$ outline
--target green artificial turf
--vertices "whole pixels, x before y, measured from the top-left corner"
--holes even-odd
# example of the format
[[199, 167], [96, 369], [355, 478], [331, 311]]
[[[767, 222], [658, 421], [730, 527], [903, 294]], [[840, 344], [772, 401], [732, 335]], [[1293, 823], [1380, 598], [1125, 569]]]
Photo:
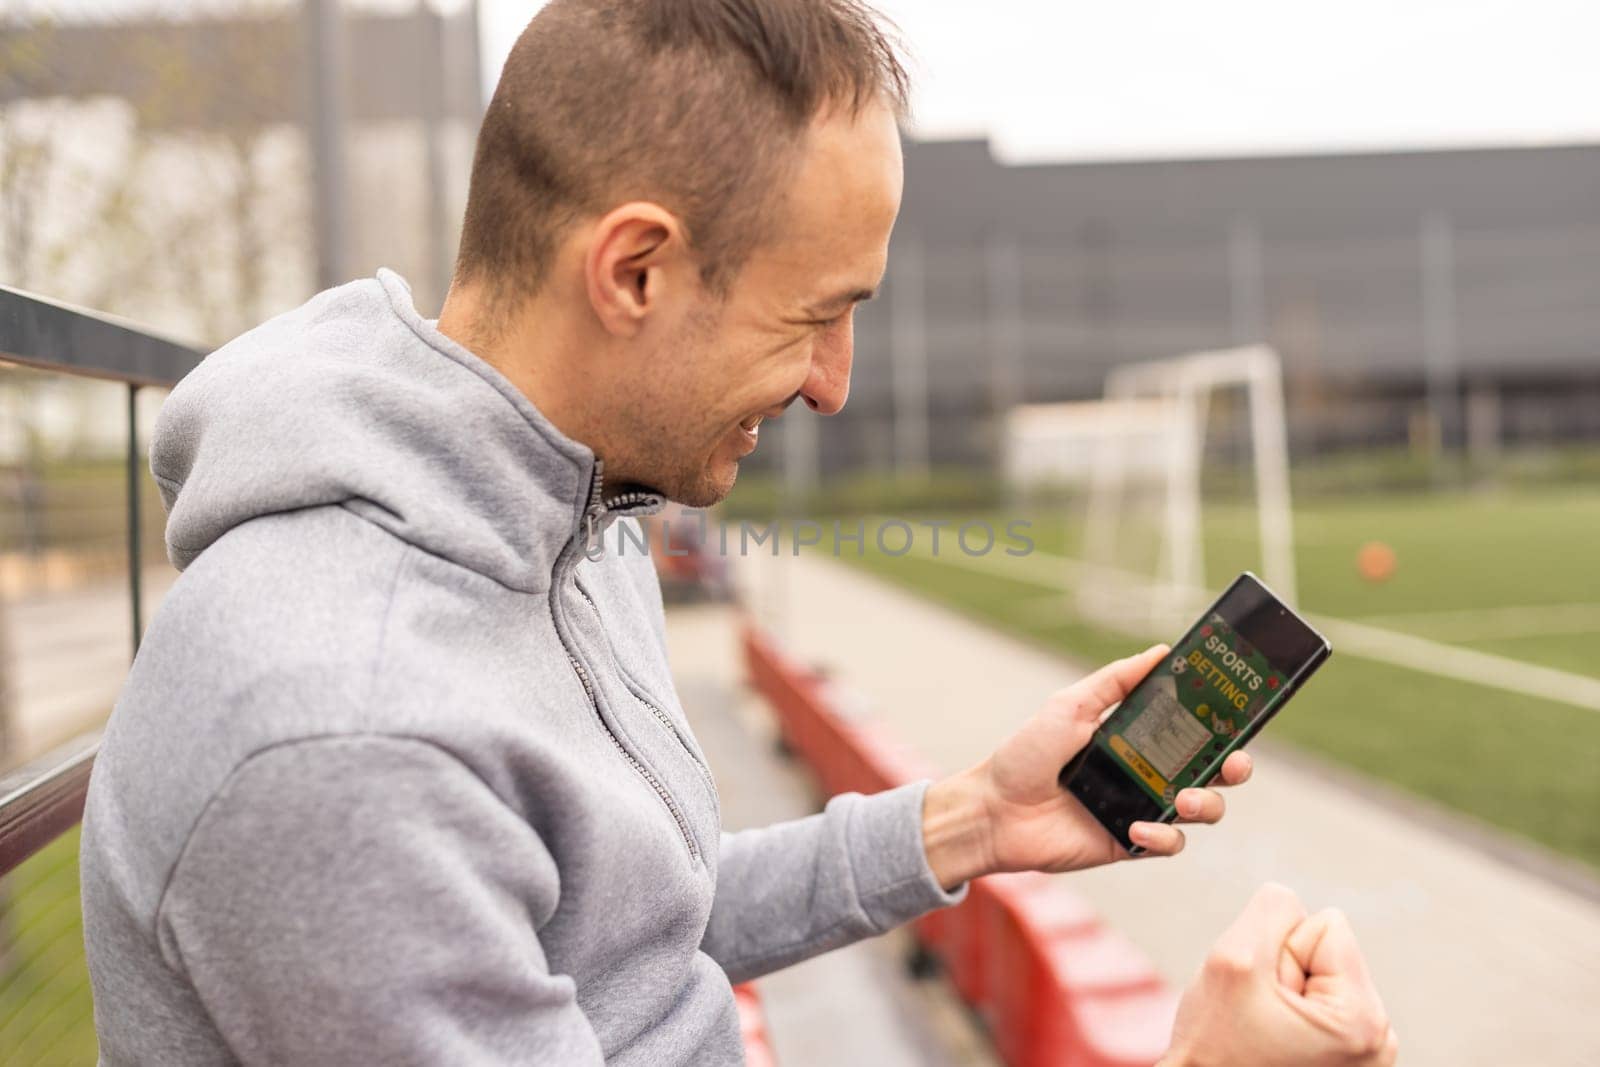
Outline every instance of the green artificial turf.
[[89, 979], [84, 956], [78, 886], [78, 833], [76, 828], [41, 851], [0, 882], [0, 945], [0, 1063], [46, 1067], [70, 1067], [95, 1064], [97, 1053]]

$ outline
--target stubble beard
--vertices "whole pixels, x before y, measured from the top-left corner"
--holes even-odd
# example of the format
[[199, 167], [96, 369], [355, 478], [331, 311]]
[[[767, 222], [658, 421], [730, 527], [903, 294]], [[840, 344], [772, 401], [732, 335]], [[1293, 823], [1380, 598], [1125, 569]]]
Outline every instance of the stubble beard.
[[[702, 427], [700, 420], [715, 407], [715, 389], [695, 389], [696, 394], [711, 392], [688, 407], [682, 418], [670, 418], [666, 392], [658, 383], [642, 383], [630, 399], [628, 423], [633, 429], [623, 447], [616, 450], [617, 458], [607, 465], [628, 472], [627, 481], [637, 482], [686, 507], [705, 508], [720, 502], [730, 493], [737, 474], [738, 460], [731, 461], [733, 472], [730, 476], [719, 475], [717, 454], [725, 448], [729, 427]], [[686, 367], [701, 365], [718, 338], [719, 315], [707, 310], [690, 314], [679, 334], [666, 344], [657, 357], [663, 366]], [[703, 382], [681, 382], [704, 387]], [[707, 445], [710, 434], [719, 435]]]
[[643, 486], [687, 507], [698, 508], [710, 507], [725, 498], [731, 490], [737, 471], [737, 461], [732, 461], [733, 476], [722, 476], [716, 468], [721, 466], [686, 439], [664, 440], [659, 428], [641, 437], [644, 447], [631, 448], [607, 461], [608, 470], [618, 472], [618, 481]]

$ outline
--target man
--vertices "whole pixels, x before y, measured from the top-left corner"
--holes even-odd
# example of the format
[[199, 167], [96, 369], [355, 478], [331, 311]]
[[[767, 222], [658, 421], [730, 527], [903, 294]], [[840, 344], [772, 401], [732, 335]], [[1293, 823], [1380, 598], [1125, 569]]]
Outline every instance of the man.
[[[168, 552], [184, 572], [153, 623], [109, 727], [89, 798], [83, 849], [85, 926], [105, 1063], [737, 1064], [742, 1056], [730, 985], [881, 931], [957, 899], [970, 877], [1008, 869], [1073, 870], [1125, 856], [1056, 783], [1056, 773], [1162, 649], [1117, 662], [1061, 693], [986, 762], [946, 781], [832, 800], [822, 815], [735, 836], [720, 833], [716, 790], [670, 683], [657, 587], [646, 559], [601, 552], [605, 528], [675, 500], [702, 507], [724, 497], [766, 420], [797, 399], [827, 415], [846, 402], [853, 307], [879, 284], [902, 188], [897, 119], [905, 104], [904, 75], [883, 35], [857, 0], [555, 0], [515, 46], [480, 133], [456, 278], [438, 323], [423, 319], [393, 273], [326, 292], [214, 353], [167, 401], [151, 455], [169, 509]], [[1387, 1026], [1336, 917], [1307, 920], [1281, 891], [1256, 903], [1185, 1007], [1173, 1062], [1201, 1063], [1229, 1048], [1225, 1012], [1272, 1032], [1260, 1062], [1384, 1062]], [[1212, 823], [1223, 813], [1217, 792], [1192, 788], [1178, 797], [1185, 817]], [[1182, 847], [1179, 828], [1144, 824], [1134, 838], [1159, 855]], [[1241, 753], [1223, 769], [1229, 785], [1250, 774]], [[1310, 1023], [1301, 1006], [1333, 1006]]]

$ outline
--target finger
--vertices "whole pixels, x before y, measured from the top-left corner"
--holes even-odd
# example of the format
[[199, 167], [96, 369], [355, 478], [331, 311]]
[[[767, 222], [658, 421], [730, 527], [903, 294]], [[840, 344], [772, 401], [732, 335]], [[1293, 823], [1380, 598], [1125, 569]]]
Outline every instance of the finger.
[[1242, 785], [1249, 780], [1253, 772], [1253, 757], [1242, 749], [1229, 754], [1218, 773], [1208, 785], [1222, 787]]
[[1161, 856], [1172, 856], [1181, 852], [1186, 842], [1186, 838], [1182, 831], [1168, 824], [1140, 821], [1132, 823], [1129, 829], [1129, 837], [1133, 843], [1146, 849], [1147, 854]]
[[1260, 968], [1264, 974], [1278, 973], [1279, 961], [1289, 934], [1304, 921], [1306, 913], [1303, 905], [1293, 892], [1281, 884], [1267, 883], [1257, 891], [1234, 922], [1217, 941], [1212, 955], [1235, 966], [1249, 965]]
[[1226, 803], [1224, 797], [1213, 790], [1198, 788], [1187, 788], [1179, 792], [1175, 798], [1177, 810], [1181, 820], [1185, 822], [1211, 824], [1217, 823], [1224, 816]]
[[1153, 670], [1170, 649], [1168, 645], [1158, 644], [1142, 652], [1110, 663], [1058, 693], [1070, 717], [1090, 721], [1097, 721], [1106, 709], [1124, 699], [1134, 686]]
[[[1383, 1053], [1388, 1053], [1392, 1044], [1397, 1052], [1397, 1042], [1387, 1021], [1387, 1014], [1353, 930], [1345, 915], [1337, 909], [1325, 909], [1311, 916], [1291, 933], [1285, 944], [1286, 954], [1292, 954], [1307, 976], [1303, 993], [1308, 998], [1320, 998], [1337, 1005], [1350, 1023], [1366, 1033], [1384, 1033]], [[1380, 1059], [1380, 1063], [1393, 1061]]]
[[1307, 930], [1293, 932], [1285, 945], [1307, 974], [1306, 992], [1308, 996], [1321, 992], [1354, 996], [1374, 1018], [1382, 1020], [1387, 1015], [1353, 929], [1344, 913], [1336, 909], [1325, 909], [1306, 921]]
[[1278, 982], [1286, 990], [1297, 995], [1305, 995], [1306, 976], [1291, 952], [1285, 947], [1279, 952], [1278, 963]]
[[1308, 984], [1320, 978], [1336, 978], [1350, 982], [1364, 988], [1372, 986], [1367, 966], [1352, 927], [1343, 912], [1332, 907], [1315, 913], [1293, 930], [1284, 944], [1308, 978]]

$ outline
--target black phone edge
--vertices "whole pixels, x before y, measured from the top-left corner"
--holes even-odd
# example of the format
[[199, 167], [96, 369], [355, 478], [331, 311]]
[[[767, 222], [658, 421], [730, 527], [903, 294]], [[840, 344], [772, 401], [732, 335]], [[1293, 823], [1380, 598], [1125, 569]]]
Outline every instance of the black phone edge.
[[[1148, 797], [1111, 757], [1091, 741], [1060, 773], [1058, 781], [1098, 823], [1132, 854], [1140, 854], [1143, 850], [1128, 838], [1128, 831], [1134, 821], [1169, 822], [1176, 816], [1175, 809], [1167, 808]], [[1124, 810], [1122, 796], [1130, 796], [1145, 807], [1136, 810], [1120, 829], [1108, 813], [1098, 810], [1098, 803], [1105, 803], [1105, 792], [1116, 797], [1117, 810]]]

